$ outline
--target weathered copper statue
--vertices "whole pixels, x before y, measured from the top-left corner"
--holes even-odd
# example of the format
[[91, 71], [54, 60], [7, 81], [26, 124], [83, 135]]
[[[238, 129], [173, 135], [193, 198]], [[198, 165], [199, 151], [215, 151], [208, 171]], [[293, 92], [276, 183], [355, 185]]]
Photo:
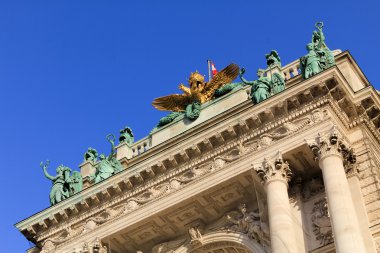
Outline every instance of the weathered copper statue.
[[113, 134], [109, 134], [106, 139], [110, 142], [111, 146], [111, 152], [109, 156], [107, 157], [103, 154], [102, 153], [99, 157], [100, 162], [97, 164], [95, 173], [92, 177], [91, 179], [96, 183], [98, 183], [121, 171], [123, 167], [120, 162], [116, 159], [115, 154], [115, 137]]
[[323, 22], [316, 22], [315, 26], [317, 30], [313, 31], [312, 39], [311, 43], [307, 44], [306, 48], [308, 52], [308, 54], [300, 58], [300, 66], [303, 78], [307, 79], [324, 70], [336, 64], [335, 63], [334, 57], [332, 53], [327, 46], [325, 42], [325, 37], [322, 30], [323, 28]]
[[82, 190], [83, 181], [80, 173], [76, 171], [72, 172], [74, 173], [70, 177], [71, 169], [62, 165], [58, 166], [56, 170], [56, 176], [52, 176], [46, 171], [50, 163], [49, 161], [44, 162], [46, 163], [40, 162], [40, 166], [43, 170], [46, 177], [47, 178], [52, 181], [53, 185], [49, 196], [51, 205], [56, 204], [78, 192]]
[[240, 77], [243, 82], [248, 85], [252, 85], [251, 92], [252, 100], [254, 104], [256, 104], [268, 98], [271, 94], [271, 81], [268, 77], [264, 76], [263, 75], [263, 70], [259, 69], [258, 69], [257, 73], [258, 79], [253, 81], [249, 81], [244, 78], [243, 75], [245, 73], [245, 69], [243, 67], [240, 71]]

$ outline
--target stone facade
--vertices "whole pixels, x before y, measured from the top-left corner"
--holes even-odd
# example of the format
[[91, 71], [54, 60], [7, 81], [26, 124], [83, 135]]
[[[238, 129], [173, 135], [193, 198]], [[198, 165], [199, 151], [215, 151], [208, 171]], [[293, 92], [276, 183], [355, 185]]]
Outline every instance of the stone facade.
[[[30, 240], [37, 245], [28, 252], [53, 253], [96, 252], [129, 253], [142, 252], [169, 252], [252, 252], [256, 253], [273, 252], [337, 252], [341, 253], [360, 252], [380, 252], [380, 192], [379, 188], [380, 126], [380, 100], [377, 92], [368, 82], [348, 52], [334, 51], [336, 65], [306, 80], [298, 73], [299, 60], [283, 67], [275, 66], [271, 71], [267, 70], [267, 76], [276, 71], [286, 79], [286, 90], [254, 106], [247, 94], [248, 88], [243, 87], [202, 106], [201, 116], [193, 123], [184, 118], [166, 126], [132, 145], [120, 144], [117, 148], [117, 158], [126, 169], [96, 185], [86, 183], [83, 191], [17, 224], [17, 228]], [[85, 162], [81, 167], [84, 179], [94, 170], [92, 162]]]

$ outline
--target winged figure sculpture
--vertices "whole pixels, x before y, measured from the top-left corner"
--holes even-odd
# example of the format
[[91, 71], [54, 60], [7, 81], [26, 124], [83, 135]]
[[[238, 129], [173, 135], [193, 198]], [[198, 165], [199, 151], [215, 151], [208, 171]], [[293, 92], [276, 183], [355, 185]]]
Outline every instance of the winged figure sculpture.
[[239, 69], [238, 65], [232, 63], [219, 72], [208, 82], [204, 82], [204, 76], [197, 72], [191, 73], [188, 80], [189, 88], [182, 84], [179, 85], [179, 89], [184, 92], [181, 94], [174, 94], [162, 97], [157, 98], [151, 103], [156, 109], [160, 110], [176, 112], [184, 112], [187, 106], [193, 103], [198, 103], [202, 104], [206, 102], [211, 100], [214, 96], [215, 91], [220, 88], [224, 85], [230, 83], [237, 77], [239, 73]]

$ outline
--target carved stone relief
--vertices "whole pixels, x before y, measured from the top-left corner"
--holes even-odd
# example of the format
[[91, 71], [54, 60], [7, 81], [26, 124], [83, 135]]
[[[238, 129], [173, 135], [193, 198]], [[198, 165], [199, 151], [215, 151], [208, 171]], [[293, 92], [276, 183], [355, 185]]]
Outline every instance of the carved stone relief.
[[329, 216], [327, 202], [325, 198], [314, 203], [314, 207], [313, 207], [311, 219], [313, 228], [313, 232], [316, 238], [320, 243], [321, 246], [323, 246], [333, 242], [333, 238], [332, 229]]
[[190, 227], [188, 231], [190, 239], [190, 242], [193, 247], [197, 247], [203, 245], [202, 236], [201, 232], [199, 231], [198, 227]]
[[303, 200], [306, 200], [310, 198], [311, 197], [315, 196], [320, 193], [324, 191], [324, 186], [322, 178], [318, 177], [315, 177], [305, 182], [302, 188], [302, 196]]
[[228, 222], [224, 229], [231, 231], [239, 232], [245, 234], [250, 238], [260, 243], [264, 244], [268, 246], [270, 245], [270, 238], [269, 227], [267, 223], [263, 222], [260, 218], [260, 213], [258, 210], [254, 211], [247, 211], [246, 204], [241, 204], [238, 209], [238, 212], [234, 211], [226, 214], [226, 218]]
[[[198, 227], [190, 227], [188, 230], [188, 234], [167, 242], [161, 243], [153, 247], [152, 253], [176, 252], [176, 249], [183, 247], [187, 247], [190, 252], [201, 252], [207, 248], [214, 247], [209, 244], [205, 245], [203, 237], [216, 232], [221, 232], [230, 233], [235, 232], [243, 235], [257, 243], [262, 245], [266, 252], [270, 252], [270, 241], [269, 226], [264, 220], [264, 214], [256, 210], [254, 211], [248, 210], [245, 204], [241, 204], [238, 209], [227, 212], [218, 220], [202, 228], [202, 230]], [[224, 244], [228, 242], [220, 242]]]
[[73, 253], [108, 253], [108, 251], [107, 247], [102, 244], [99, 238], [96, 238], [95, 241], [94, 241], [90, 243], [87, 242], [83, 244], [82, 248], [73, 250]]
[[[297, 132], [304, 128], [322, 120], [326, 114], [319, 109], [314, 111], [306, 117], [296, 119], [290, 122], [286, 122], [267, 134], [264, 134], [255, 139], [250, 139], [243, 136], [241, 141], [235, 142], [235, 146], [214, 157], [212, 161], [208, 160], [204, 161], [200, 165], [195, 165], [164, 181], [159, 184], [150, 187], [141, 192], [137, 195], [129, 198], [121, 203], [107, 208], [103, 211], [94, 215], [86, 220], [80, 222], [69, 226], [63, 233], [49, 236], [49, 240], [56, 246], [65, 241], [79, 235], [95, 229], [99, 226], [118, 217], [126, 214], [151, 201], [165, 196], [180, 189], [191, 182], [197, 180], [207, 174], [225, 167], [229, 164], [250, 153], [260, 149], [272, 143]], [[290, 176], [290, 171], [285, 163], [281, 163], [286, 177]]]

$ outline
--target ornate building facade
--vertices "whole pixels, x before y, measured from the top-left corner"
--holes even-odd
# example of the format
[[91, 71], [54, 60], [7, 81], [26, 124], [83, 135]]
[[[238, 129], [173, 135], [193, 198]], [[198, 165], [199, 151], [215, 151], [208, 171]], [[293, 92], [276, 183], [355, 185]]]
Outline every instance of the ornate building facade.
[[[131, 128], [122, 129], [119, 145], [115, 146], [113, 136], [107, 136], [112, 145], [112, 153], [107, 157], [98, 155], [94, 149], [89, 149], [80, 168], [81, 176], [61, 168], [56, 177], [48, 175], [54, 184], [51, 195], [52, 206], [16, 224], [17, 228], [35, 245], [28, 253], [88, 253], [92, 252], [125, 253], [196, 253], [200, 252], [215, 253], [267, 253], [337, 252], [341, 253], [380, 252], [380, 144], [380, 99], [378, 93], [370, 84], [349, 52], [329, 51], [325, 43], [321, 24], [317, 25], [307, 55], [283, 67], [276, 51], [267, 55], [267, 69], [260, 71], [258, 80], [250, 82], [243, 78], [244, 70], [240, 69], [241, 83], [223, 84], [217, 87], [220, 94], [196, 105], [189, 103], [193, 113], [179, 112], [169, 120], [165, 118], [147, 137], [134, 143]], [[236, 67], [232, 66], [222, 73], [236, 77]], [[195, 82], [206, 87], [214, 82], [205, 83], [194, 76]], [[232, 87], [225, 92], [220, 90], [228, 85]], [[190, 90], [195, 88], [190, 79]], [[155, 103], [163, 107], [162, 100]], [[197, 108], [197, 117], [192, 117]]]

